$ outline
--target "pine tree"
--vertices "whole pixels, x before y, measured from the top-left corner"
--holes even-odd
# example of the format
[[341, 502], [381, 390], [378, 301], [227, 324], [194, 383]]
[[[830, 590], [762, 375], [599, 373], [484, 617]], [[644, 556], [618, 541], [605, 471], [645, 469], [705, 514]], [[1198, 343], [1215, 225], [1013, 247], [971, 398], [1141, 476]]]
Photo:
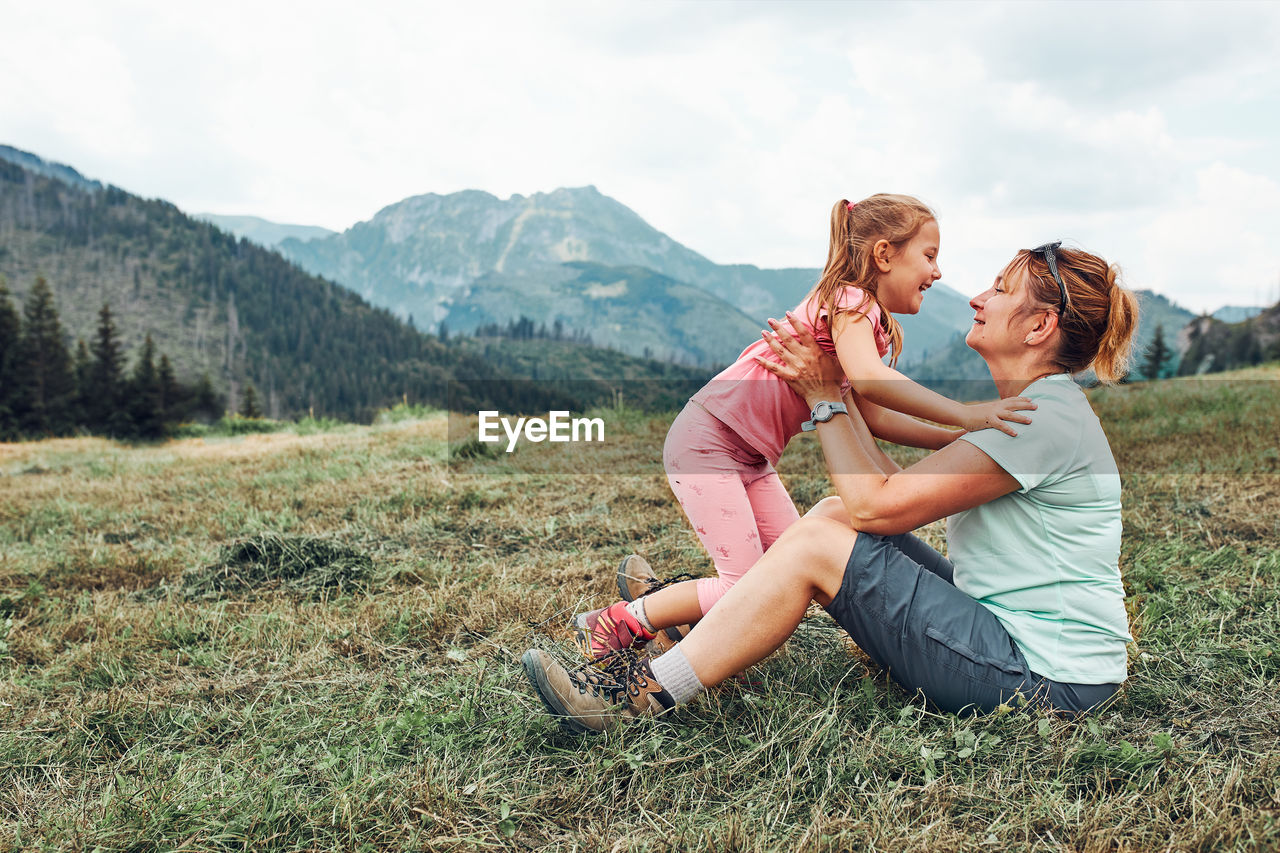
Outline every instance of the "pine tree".
[[224, 415], [225, 401], [214, 390], [209, 374], [205, 371], [191, 393], [191, 413], [197, 417], [207, 421], [216, 420]]
[[1143, 374], [1147, 380], [1153, 380], [1161, 378], [1166, 364], [1172, 354], [1165, 341], [1163, 328], [1162, 324], [1158, 324], [1155, 328], [1152, 340], [1147, 349], [1143, 365]]
[[165, 433], [160, 383], [155, 364], [155, 347], [152, 337], [147, 334], [129, 385], [129, 409], [135, 435], [144, 439], [155, 439], [163, 437]]
[[263, 417], [258, 398], [258, 394], [255, 387], [252, 383], [247, 383], [242, 396], [241, 407], [239, 412], [240, 416], [249, 419], [259, 419]]
[[179, 423], [185, 419], [187, 406], [187, 392], [177, 381], [171, 362], [166, 354], [162, 354], [159, 362], [158, 373], [162, 419], [166, 425]]
[[92, 382], [92, 360], [88, 347], [83, 338], [79, 337], [73, 362], [73, 371], [76, 385], [75, 412], [75, 420], [80, 426], [85, 427], [91, 431], [95, 431], [100, 428], [89, 419], [88, 414], [94, 398], [95, 389]]
[[21, 430], [31, 436], [68, 434], [74, 427], [73, 408], [76, 389], [70, 356], [49, 284], [43, 277], [38, 277], [24, 304], [23, 334], [20, 340], [17, 366], [22, 398], [18, 413]]
[[125, 404], [124, 360], [110, 306], [104, 303], [98, 314], [98, 324], [95, 338], [91, 346], [93, 361], [91, 372], [93, 390], [85, 415], [91, 431], [117, 436], [127, 435], [132, 431], [131, 416]]
[[11, 300], [6, 280], [0, 275], [0, 441], [12, 440], [19, 437], [16, 409], [19, 405], [18, 394], [20, 386], [17, 380], [16, 362], [18, 357], [21, 328], [20, 318]]

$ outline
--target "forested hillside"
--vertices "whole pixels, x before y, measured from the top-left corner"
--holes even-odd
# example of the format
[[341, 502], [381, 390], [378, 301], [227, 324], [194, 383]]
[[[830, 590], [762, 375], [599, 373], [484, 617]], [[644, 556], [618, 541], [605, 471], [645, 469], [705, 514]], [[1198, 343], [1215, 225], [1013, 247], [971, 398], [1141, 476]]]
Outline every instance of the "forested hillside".
[[356, 420], [396, 400], [444, 405], [449, 378], [501, 380], [503, 376], [482, 359], [465, 355], [408, 326], [384, 310], [373, 308], [348, 290], [305, 273], [280, 256], [189, 217], [167, 202], [140, 198], [112, 186], [96, 191], [0, 160], [0, 270], [20, 303], [40, 275], [47, 279], [70, 349], [76, 338], [90, 339], [103, 304], [111, 306], [127, 358], [150, 335], [159, 351], [168, 354], [178, 377], [189, 382], [207, 371], [232, 410], [239, 408], [241, 389], [250, 381], [261, 391], [264, 413], [281, 418], [309, 412]]
[[1180, 375], [1228, 370], [1256, 365], [1265, 361], [1280, 360], [1280, 303], [1240, 322], [1226, 323], [1211, 317], [1198, 318], [1180, 333], [1180, 341], [1186, 348], [1179, 370]]

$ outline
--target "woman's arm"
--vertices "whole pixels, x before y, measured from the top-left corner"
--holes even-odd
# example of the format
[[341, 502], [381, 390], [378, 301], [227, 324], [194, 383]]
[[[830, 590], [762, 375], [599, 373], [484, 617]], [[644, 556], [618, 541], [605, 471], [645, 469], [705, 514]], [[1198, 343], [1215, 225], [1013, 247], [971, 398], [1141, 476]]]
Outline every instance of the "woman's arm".
[[[817, 426], [831, 479], [848, 513], [853, 527], [859, 531], [888, 535], [906, 532], [932, 521], [987, 502], [1019, 488], [1018, 482], [985, 454], [967, 442], [955, 442], [908, 468], [888, 475], [879, 468], [867, 447], [875, 444], [861, 416], [855, 408], [848, 417], [836, 417]], [[840, 384], [823, 365], [827, 360], [806, 328], [799, 327], [794, 338], [775, 321], [770, 321], [776, 335], [767, 338], [781, 364], [758, 358], [757, 362], [783, 379], [811, 405], [821, 400], [835, 400]]]
[[[1030, 423], [1024, 416], [1016, 414], [1016, 410], [1031, 408], [1026, 398], [1013, 398], [982, 403], [959, 403], [922, 386], [882, 362], [875, 343], [871, 320], [865, 316], [858, 316], [845, 312], [831, 318], [831, 329], [838, 359], [854, 390], [861, 396], [888, 409], [945, 424], [960, 426], [969, 431], [991, 427], [999, 429], [1011, 435], [1016, 434], [1004, 421]], [[793, 328], [806, 331], [802, 325], [792, 320]]]

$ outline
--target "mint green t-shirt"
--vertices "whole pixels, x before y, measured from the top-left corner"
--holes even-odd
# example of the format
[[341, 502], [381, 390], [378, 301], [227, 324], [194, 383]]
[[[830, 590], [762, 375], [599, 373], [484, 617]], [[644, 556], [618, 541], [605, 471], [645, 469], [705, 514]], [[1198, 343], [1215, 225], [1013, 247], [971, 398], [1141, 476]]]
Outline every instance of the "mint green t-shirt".
[[1121, 481], [1104, 432], [1084, 393], [1067, 374], [1040, 378], [1021, 393], [1037, 403], [1029, 425], [1018, 424], [1016, 438], [992, 428], [966, 434], [961, 438], [980, 449], [1017, 480], [1021, 489], [947, 518], [948, 555], [954, 565], [954, 584], [995, 614], [1021, 649], [1034, 672], [1060, 682], [1094, 684], [1122, 682], [1127, 674], [1126, 642], [1131, 642], [1118, 563], [1121, 538]]

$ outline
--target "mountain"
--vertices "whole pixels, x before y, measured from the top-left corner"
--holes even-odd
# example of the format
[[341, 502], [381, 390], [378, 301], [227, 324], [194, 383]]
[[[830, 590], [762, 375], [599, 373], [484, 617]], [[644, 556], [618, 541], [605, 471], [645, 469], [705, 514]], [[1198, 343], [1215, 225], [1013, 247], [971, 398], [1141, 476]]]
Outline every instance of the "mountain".
[[[590, 329], [599, 312], [615, 315], [632, 309], [652, 316], [640, 322], [657, 336], [641, 345], [656, 353], [678, 354], [688, 349], [677, 332], [662, 340], [659, 330], [677, 320], [660, 308], [672, 291], [656, 293], [654, 306], [644, 303], [637, 279], [624, 290], [628, 299], [609, 307], [607, 291], [588, 299], [572, 297], [564, 288], [578, 273], [563, 264], [581, 262], [628, 270], [647, 269], [668, 280], [693, 286], [737, 311], [733, 313], [689, 292], [686, 299], [704, 302], [709, 316], [723, 316], [736, 325], [745, 314], [752, 328], [744, 339], [729, 333], [701, 348], [710, 361], [727, 362], [754, 339], [766, 316], [778, 316], [798, 303], [817, 280], [820, 270], [802, 268], [767, 270], [748, 265], [718, 265], [654, 229], [633, 211], [591, 186], [501, 199], [476, 189], [447, 195], [429, 194], [406, 198], [340, 234], [311, 241], [284, 240], [280, 250], [310, 271], [350, 287], [373, 303], [430, 327], [442, 321], [454, 330], [467, 331], [486, 320], [507, 321], [523, 313], [537, 321], [591, 330], [596, 341], [627, 351], [637, 351], [621, 327]], [[911, 341], [943, 342], [967, 325], [967, 298], [938, 283], [927, 302], [935, 309], [902, 321]], [[534, 314], [525, 289], [537, 290], [541, 303]]]
[[[538, 388], [511, 383], [488, 363], [417, 332], [383, 309], [374, 309], [349, 290], [307, 274], [278, 255], [188, 217], [166, 201], [141, 199], [115, 187], [92, 189], [68, 167], [44, 166], [34, 169], [15, 164], [12, 156], [0, 160], [0, 270], [20, 303], [38, 275], [51, 282], [60, 319], [70, 338], [91, 339], [100, 306], [111, 304], [121, 342], [132, 350], [150, 333], [159, 352], [168, 354], [180, 379], [188, 382], [208, 371], [219, 390], [229, 392], [233, 409], [246, 382], [255, 383], [269, 416], [293, 416], [305, 413], [360, 419], [406, 395], [412, 401], [443, 405], [450, 381], [469, 378], [487, 381], [488, 401], [501, 401], [508, 410], [537, 395]], [[477, 401], [458, 400], [465, 408]]]
[[93, 338], [99, 307], [110, 304], [130, 368], [136, 349], [150, 333], [159, 352], [169, 356], [181, 381], [191, 382], [207, 371], [234, 410], [246, 382], [256, 385], [269, 417], [293, 417], [307, 412], [356, 420], [402, 399], [466, 411], [484, 407], [523, 413], [614, 403], [624, 381], [629, 406], [672, 407], [672, 395], [709, 378], [708, 372], [604, 350], [579, 341], [449, 341], [420, 333], [384, 309], [374, 308], [347, 289], [304, 272], [278, 254], [192, 218], [164, 200], [138, 198], [121, 189], [85, 179], [75, 170], [8, 147], [0, 155], [0, 268], [20, 306], [38, 275], [50, 281], [68, 344]]
[[102, 191], [103, 186], [100, 182], [86, 178], [73, 168], [62, 164], [48, 162], [34, 154], [5, 145], [0, 145], [0, 161], [8, 162], [34, 173], [60, 181], [72, 187], [90, 192]]
[[1214, 319], [1227, 323], [1238, 323], [1256, 316], [1267, 309], [1260, 306], [1224, 306], [1211, 313]]
[[276, 223], [256, 216], [240, 216], [197, 213], [192, 218], [208, 222], [237, 237], [241, 237], [266, 248], [275, 248], [283, 241], [290, 238], [303, 241], [328, 237], [337, 232], [318, 226]]
[[536, 334], [532, 339], [506, 336], [484, 336], [460, 338], [456, 342], [463, 352], [488, 362], [506, 374], [523, 377], [560, 392], [580, 402], [582, 409], [597, 406], [614, 407], [620, 404], [648, 411], [675, 412], [682, 408], [686, 401], [712, 377], [709, 370], [638, 358], [613, 350], [596, 348], [566, 339], [557, 339], [551, 329], [542, 337], [534, 329], [525, 329]]
[[1180, 347], [1185, 350], [1178, 375], [1187, 375], [1221, 371], [1254, 365], [1268, 360], [1280, 360], [1280, 302], [1248, 319], [1235, 323], [1225, 323], [1212, 317], [1198, 317], [1180, 332], [1178, 339]]
[[542, 317], [541, 322], [586, 333], [597, 343], [605, 341], [619, 351], [684, 364], [711, 366], [728, 362], [760, 334], [760, 325], [734, 307], [704, 291], [642, 267], [615, 267], [589, 262], [571, 262], [532, 273], [486, 273], [461, 290], [445, 321], [450, 329], [471, 329], [506, 321], [512, 316]]

